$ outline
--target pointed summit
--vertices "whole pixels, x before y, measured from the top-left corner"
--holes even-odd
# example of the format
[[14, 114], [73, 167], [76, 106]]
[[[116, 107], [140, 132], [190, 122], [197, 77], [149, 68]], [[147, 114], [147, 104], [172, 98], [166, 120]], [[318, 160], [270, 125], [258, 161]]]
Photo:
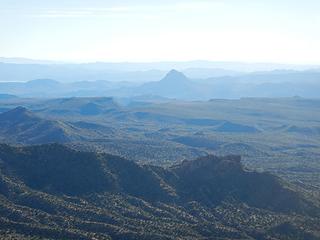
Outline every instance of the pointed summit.
[[163, 82], [171, 82], [169, 83], [177, 82], [175, 83], [180, 82], [188, 82], [189, 80], [183, 73], [173, 69], [167, 73], [165, 77], [160, 81]]
[[182, 73], [176, 70], [172, 70], [166, 74], [166, 76], [159, 81], [146, 83], [140, 87], [139, 92], [139, 93], [144, 95], [149, 94], [160, 96], [168, 98], [187, 98], [191, 96], [194, 90], [195, 88], [196, 90], [196, 85], [192, 80], [188, 78]]
[[183, 73], [178, 71], [174, 69], [170, 70], [167, 74], [168, 75], [183, 75], [184, 77], [184, 74]]

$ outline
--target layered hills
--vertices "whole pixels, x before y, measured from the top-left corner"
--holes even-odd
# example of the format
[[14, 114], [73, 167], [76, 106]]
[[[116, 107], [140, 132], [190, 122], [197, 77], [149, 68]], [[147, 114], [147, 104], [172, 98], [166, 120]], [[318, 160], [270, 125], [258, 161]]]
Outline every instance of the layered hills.
[[[106, 96], [122, 97], [126, 98], [131, 97], [156, 96], [159, 98], [170, 98], [188, 100], [207, 100], [215, 98], [233, 99], [247, 97], [287, 97], [298, 96], [312, 98], [319, 98], [318, 87], [319, 71], [315, 69], [302, 71], [284, 70], [244, 73], [238, 73], [226, 71], [218, 73], [216, 69], [199, 69], [172, 70], [167, 73], [163, 71], [155, 70], [136, 72], [118, 72], [113, 71], [101, 75], [99, 70], [95, 75], [88, 74], [87, 76], [80, 74], [84, 69], [78, 69], [76, 73], [63, 75], [53, 73], [49, 74], [43, 72], [35, 65], [28, 65], [8, 64], [0, 63], [0, 68], [2, 75], [0, 78], [0, 85], [1, 93], [5, 93], [22, 97], [86, 97], [93, 96], [97, 97]], [[28, 77], [22, 74], [23, 69], [33, 73]], [[47, 68], [48, 66], [43, 65], [39, 68]], [[17, 72], [19, 76], [11, 76]], [[55, 67], [50, 70], [56, 70]], [[100, 69], [104, 71], [107, 69]]]
[[[85, 141], [91, 139], [99, 139], [106, 135], [112, 133], [113, 131], [112, 127], [97, 123], [81, 121], [80, 117], [93, 117], [99, 115], [105, 116], [111, 113], [116, 116], [117, 112], [117, 107], [110, 98], [102, 98], [91, 100], [87, 99], [83, 99], [80, 101], [77, 99], [72, 98], [68, 99], [49, 100], [44, 106], [44, 110], [39, 113], [20, 106], [14, 108], [0, 114], [0, 141], [2, 142], [16, 144], [34, 144], [57, 143], [65, 143], [81, 141]], [[70, 119], [56, 119], [65, 114], [75, 117]], [[48, 112], [53, 116], [50, 118], [44, 117], [43, 113], [48, 114]]]

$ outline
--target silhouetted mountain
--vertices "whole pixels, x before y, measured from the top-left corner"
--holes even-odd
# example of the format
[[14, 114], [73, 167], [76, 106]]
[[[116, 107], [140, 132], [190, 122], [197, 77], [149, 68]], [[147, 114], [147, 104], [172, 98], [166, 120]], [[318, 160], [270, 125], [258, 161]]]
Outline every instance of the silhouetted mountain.
[[55, 121], [43, 119], [23, 107], [19, 107], [0, 114], [0, 138], [5, 139], [6, 142], [21, 143], [39, 143], [62, 142], [67, 142], [71, 140], [71, 136], [67, 133], [71, 127], [59, 121]]
[[172, 70], [166, 74], [166, 75], [160, 82], [164, 84], [165, 83], [171, 85], [180, 84], [184, 84], [188, 82], [189, 80], [183, 73], [173, 69], [174, 70]]
[[189, 79], [182, 73], [175, 70], [171, 70], [171, 71], [167, 73], [165, 77], [159, 81], [146, 83], [141, 86], [137, 88], [135, 94], [140, 95], [158, 95], [163, 97], [176, 98], [193, 98], [197, 92], [198, 86]]

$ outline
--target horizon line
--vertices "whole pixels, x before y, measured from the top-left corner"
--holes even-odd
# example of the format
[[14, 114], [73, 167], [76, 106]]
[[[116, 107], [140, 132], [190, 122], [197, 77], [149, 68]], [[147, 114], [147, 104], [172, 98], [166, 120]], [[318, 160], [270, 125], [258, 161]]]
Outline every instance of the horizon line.
[[[98, 63], [105, 64], [145, 64], [168, 63], [194, 63], [198, 62], [209, 63], [223, 63], [228, 64], [232, 63], [241, 64], [257, 64], [278, 65], [301, 66], [320, 66], [320, 63], [313, 63], [291, 62], [281, 62], [263, 61], [229, 60], [217, 60], [201, 59], [179, 60], [149, 60], [151, 61], [144, 60], [140, 61], [126, 60], [117, 61], [107, 60], [65, 60], [45, 59], [39, 58], [17, 57], [12, 57], [0, 56], [0, 60], [24, 61], [39, 62], [38, 64], [100, 64]], [[4, 63], [10, 63], [14, 64], [14, 62], [1, 62]], [[16, 63], [19, 64], [29, 64], [27, 63]]]

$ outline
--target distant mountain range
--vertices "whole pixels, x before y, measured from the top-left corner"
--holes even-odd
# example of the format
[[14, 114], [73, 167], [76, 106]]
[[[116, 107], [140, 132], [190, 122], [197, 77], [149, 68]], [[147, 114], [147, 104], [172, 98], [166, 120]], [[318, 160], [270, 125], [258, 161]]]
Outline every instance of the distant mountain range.
[[205, 100], [217, 98], [225, 98], [230, 99], [246, 97], [289, 97], [298, 96], [310, 98], [319, 98], [320, 75], [320, 71], [296, 71], [288, 70], [265, 72], [259, 72], [243, 74], [238, 74], [201, 79], [197, 79], [189, 78], [181, 72], [176, 70], [172, 70], [166, 74], [162, 73], [158, 75], [158, 82], [153, 78], [145, 79], [146, 83], [121, 82], [98, 80], [100, 81], [79, 81], [66, 83], [50, 79], [38, 79], [26, 82], [0, 82], [0, 93], [3, 94], [15, 95], [21, 97], [94, 97], [111, 96], [121, 98], [134, 98], [146, 96], [157, 98], [165, 98], [189, 100]]
[[208, 61], [204, 60], [184, 61], [173, 61], [151, 62], [140, 62], [136, 63], [132, 62], [120, 62], [116, 63], [106, 62], [99, 62], [77, 63], [59, 61], [43, 60], [37, 60], [25, 58], [6, 58], [0, 57], [0, 62], [4, 63], [21, 64], [27, 64], [50, 65], [58, 64], [61, 65], [68, 65], [91, 66], [95, 68], [103, 69], [127, 71], [145, 71], [157, 69], [164, 71], [167, 71], [173, 68], [181, 70], [184, 69], [218, 69], [226, 71], [246, 72], [263, 71], [271, 71], [277, 69], [285, 69], [304, 70], [312, 68], [319, 68], [319, 65], [311, 65], [291, 64], [269, 63], [252, 63], [242, 62]]
[[[288, 237], [285, 226], [289, 226], [300, 236], [306, 236], [310, 239], [316, 239], [315, 223], [320, 215], [319, 208], [277, 177], [264, 173], [251, 172], [243, 168], [238, 156], [215, 157], [209, 156], [192, 161], [188, 161], [166, 168], [156, 167], [148, 165], [138, 165], [125, 159], [110, 155], [75, 151], [60, 145], [55, 144], [29, 147], [11, 147], [7, 145], [0, 145], [0, 209], [1, 213], [0, 230], [18, 234], [57, 239], [92, 239], [93, 235], [98, 239], [174, 239], [178, 236], [187, 239], [208, 239], [215, 235], [221, 239], [248, 239], [252, 238], [267, 239]], [[305, 221], [309, 221], [308, 231], [304, 230]], [[255, 224], [261, 224], [258, 232]], [[144, 231], [148, 225], [152, 231]], [[294, 215], [299, 214], [301, 222]]]
[[25, 64], [13, 63], [4, 63], [0, 61], [0, 82], [26, 82], [35, 79], [54, 79], [66, 83], [82, 81], [96, 81], [125, 82], [138, 82], [154, 81], [162, 77], [165, 73], [165, 71], [159, 70], [122, 70], [122, 68], [117, 69], [113, 69], [112, 66], [104, 65], [98, 63], [88, 64], [47, 64], [29, 63]]
[[316, 71], [307, 71], [303, 72], [289, 71], [257, 72], [258, 73], [245, 74], [238, 76], [231, 76], [211, 78], [202, 80], [197, 80], [188, 78], [182, 73], [172, 69], [162, 80], [156, 82], [146, 83], [143, 85], [136, 88], [134, 92], [135, 95], [143, 95], [147, 94], [171, 98], [190, 100], [201, 100], [213, 98], [230, 98], [255, 97], [287, 97], [298, 96], [315, 98], [319, 98], [320, 94], [317, 90], [320, 86], [320, 72]]
[[39, 97], [43, 98], [54, 97], [90, 97], [112, 95], [112, 92], [116, 91], [119, 89], [132, 87], [138, 85], [133, 83], [123, 82], [117, 83], [105, 81], [91, 81], [93, 82], [85, 81], [69, 83], [64, 83], [51, 79], [36, 79], [26, 82], [0, 82], [0, 91], [2, 95], [5, 94], [16, 95], [22, 97]]

